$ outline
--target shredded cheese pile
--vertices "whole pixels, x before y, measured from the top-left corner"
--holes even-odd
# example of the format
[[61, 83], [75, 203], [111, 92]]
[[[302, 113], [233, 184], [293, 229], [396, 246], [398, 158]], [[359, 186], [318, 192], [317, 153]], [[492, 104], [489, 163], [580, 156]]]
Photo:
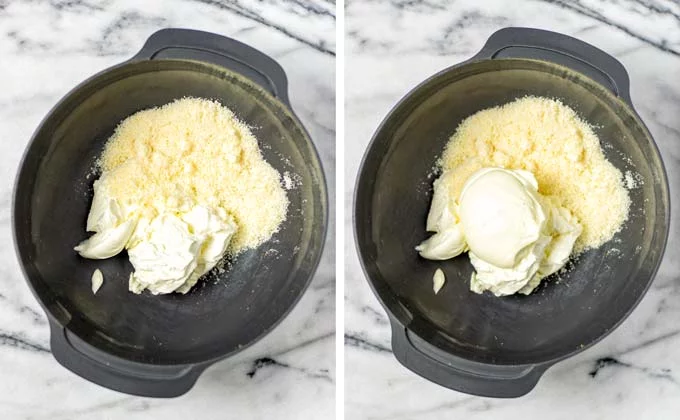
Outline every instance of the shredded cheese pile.
[[198, 98], [183, 98], [163, 106], [138, 112], [123, 121], [108, 142], [98, 164], [102, 172], [109, 173], [110, 181], [106, 184], [112, 197], [123, 203], [131, 203], [139, 208], [142, 216], [150, 219], [157, 216], [159, 208], [181, 208], [184, 203], [224, 209], [234, 220], [238, 228], [229, 245], [229, 253], [237, 254], [243, 250], [256, 247], [271, 237], [285, 218], [288, 201], [278, 172], [263, 159], [256, 139], [247, 126], [240, 122], [231, 111], [217, 102]]

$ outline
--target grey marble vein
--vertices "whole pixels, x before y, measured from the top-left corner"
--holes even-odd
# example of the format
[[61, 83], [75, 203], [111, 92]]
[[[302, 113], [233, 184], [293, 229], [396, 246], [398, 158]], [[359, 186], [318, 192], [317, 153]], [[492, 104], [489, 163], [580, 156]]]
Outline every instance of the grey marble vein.
[[457, 409], [474, 402], [475, 398], [471, 397], [467, 397], [452, 402], [448, 402], [429, 407], [422, 407], [412, 410], [395, 410], [387, 414], [367, 417], [368, 420], [385, 420], [410, 419], [421, 416], [425, 416], [439, 413], [445, 410]]
[[596, 360], [594, 368], [588, 373], [592, 378], [596, 378], [601, 371], [606, 368], [617, 367], [634, 369], [639, 371], [652, 378], [666, 380], [677, 386], [680, 386], [680, 384], [671, 373], [671, 370], [667, 368], [657, 369], [651, 369], [647, 367], [642, 367], [626, 362], [624, 362], [616, 358], [610, 357], [606, 357]]
[[259, 371], [267, 367], [275, 367], [295, 370], [302, 373], [305, 377], [313, 379], [320, 379], [328, 382], [332, 384], [335, 381], [329, 376], [328, 369], [322, 369], [318, 371], [311, 371], [308, 369], [301, 368], [285, 363], [267, 357], [257, 359], [253, 362], [251, 370], [246, 373], [249, 378], [253, 379], [257, 373]]
[[[323, 40], [317, 41], [311, 41], [303, 35], [297, 34], [280, 24], [264, 18], [255, 10], [251, 10], [248, 5], [238, 1], [200, 0], [191, 0], [216, 7], [220, 9], [232, 12], [251, 20], [255, 22], [276, 30], [285, 35], [317, 50], [323, 53], [335, 56], [332, 46], [327, 45], [327, 41]], [[305, 5], [299, 2], [282, 1], [275, 3], [294, 4], [300, 8], [314, 15], [330, 17], [334, 21], [336, 16], [330, 10], [312, 6], [305, 7]], [[299, 14], [296, 8], [292, 8], [293, 13]], [[273, 1], [268, 2], [270, 6], [276, 6]]]
[[[365, 338], [359, 336], [358, 334], [350, 332], [345, 333], [345, 345], [350, 347], [354, 347], [359, 349], [364, 350], [381, 353], [392, 353], [391, 349], [383, 345], [372, 342]], [[366, 372], [367, 375], [371, 373]], [[351, 366], [348, 368], [351, 369]]]
[[[93, 415], [97, 415], [100, 413], [105, 412], [111, 409], [119, 407], [130, 402], [134, 398], [130, 397], [123, 397], [115, 400], [91, 405], [86, 407], [72, 410], [63, 410], [57, 409], [48, 417], [51, 419], [82, 418]], [[25, 418], [28, 420], [34, 419], [36, 420], [49, 418], [46, 416], [30, 416]]]
[[41, 352], [49, 352], [48, 348], [40, 344], [29, 341], [14, 334], [5, 333], [0, 330], [0, 346], [6, 346], [13, 347], [18, 349]]
[[[680, 56], [680, 46], [676, 47], [667, 38], [662, 38], [658, 41], [653, 38], [646, 35], [642, 32], [631, 29], [623, 23], [618, 22], [614, 19], [610, 19], [584, 2], [571, 0], [539, 0], [548, 3], [557, 5], [565, 9], [574, 11], [578, 13], [601, 22], [617, 29], [660, 50], [676, 56]], [[656, 14], [669, 14], [674, 17], [677, 22], [678, 27], [680, 27], [680, 20], [677, 15], [666, 8], [654, 7], [650, 4], [637, 1], [633, 2], [643, 6], [647, 10]]]

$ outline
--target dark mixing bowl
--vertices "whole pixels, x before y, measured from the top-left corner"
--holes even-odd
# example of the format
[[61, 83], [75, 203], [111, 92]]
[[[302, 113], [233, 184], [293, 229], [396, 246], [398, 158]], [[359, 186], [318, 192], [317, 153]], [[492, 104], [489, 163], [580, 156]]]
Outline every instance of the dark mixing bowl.
[[[523, 28], [507, 28], [493, 34], [479, 53], [470, 60], [443, 71], [419, 85], [396, 105], [379, 127], [363, 160], [355, 193], [355, 235], [361, 262], [372, 288], [390, 316], [394, 354], [405, 367], [441, 385], [472, 394], [500, 397], [519, 396], [531, 391], [546, 368], [590, 346], [607, 335], [629, 315], [648, 289], [661, 261], [668, 234], [670, 205], [667, 179], [660, 155], [648, 130], [634, 110], [629, 95], [628, 77], [623, 66], [609, 55], [585, 43], [557, 33]], [[535, 293], [498, 298], [488, 293], [479, 295], [469, 291], [469, 280], [473, 269], [467, 257], [459, 257], [444, 262], [421, 259], [413, 248], [428, 236], [424, 224], [430, 206], [432, 180], [427, 175], [460, 121], [480, 110], [497, 106], [527, 95], [558, 98], [593, 125], [608, 160], [623, 172], [630, 170], [640, 174], [645, 183], [629, 192], [632, 202], [629, 219], [614, 239], [601, 247], [584, 253], [559, 283], [547, 279]], [[436, 268], [442, 268], [448, 281], [436, 296], [432, 290], [432, 277]], [[607, 203], [603, 201], [601, 211], [607, 212]]]
[[[207, 366], [250, 345], [273, 329], [297, 303], [310, 281], [320, 259], [327, 226], [327, 193], [322, 169], [311, 139], [289, 106], [285, 73], [275, 61], [254, 49], [230, 39], [199, 31], [169, 29], [156, 32], [133, 59], [97, 74], [74, 89], [53, 108], [37, 130], [24, 156], [15, 188], [13, 222], [17, 251], [28, 282], [48, 316], [51, 329], [51, 349], [56, 359], [72, 371], [92, 381], [123, 392], [148, 396], [169, 397], [186, 393]], [[87, 177], [118, 122], [140, 110], [161, 105], [185, 96], [217, 99], [251, 127], [260, 144], [264, 158], [282, 174], [286, 171], [299, 175], [301, 184], [288, 192], [290, 204], [285, 222], [269, 242], [238, 256], [217, 281], [204, 281], [188, 294], [153, 295], [146, 293], [135, 295], [126, 289], [132, 267], [125, 253], [106, 260], [89, 260], [79, 257], [72, 248], [86, 237], [85, 222], [91, 202], [93, 177]], [[89, 290], [93, 269], [100, 268], [106, 280], [96, 296]]]

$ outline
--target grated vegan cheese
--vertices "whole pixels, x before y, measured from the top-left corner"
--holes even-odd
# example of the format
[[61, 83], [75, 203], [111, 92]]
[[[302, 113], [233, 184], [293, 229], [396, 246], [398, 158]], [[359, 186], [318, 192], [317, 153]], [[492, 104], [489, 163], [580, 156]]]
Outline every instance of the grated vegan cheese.
[[111, 181], [108, 185], [111, 196], [123, 202], [133, 202], [141, 208], [142, 216], [150, 218], [157, 216], [159, 207], [177, 207], [183, 201], [213, 208], [221, 207], [233, 218], [238, 228], [229, 245], [229, 253], [236, 254], [246, 249], [253, 248], [270, 238], [285, 218], [288, 202], [277, 171], [263, 159], [256, 139], [248, 128], [227, 108], [215, 101], [195, 98], [183, 98], [158, 108], [143, 110], [122, 121], [108, 142], [98, 164], [100, 169], [111, 174]]
[[582, 225], [583, 231], [575, 243], [574, 250], [577, 254], [589, 248], [596, 248], [611, 239], [628, 217], [630, 198], [624, 186], [622, 173], [606, 160], [597, 137], [590, 126], [578, 117], [575, 111], [557, 100], [528, 96], [501, 106], [480, 111], [464, 120], [450, 139], [438, 164], [442, 170], [454, 170], [455, 176], [451, 185], [454, 197], [459, 197], [463, 184], [473, 172], [485, 167], [496, 167], [527, 170], [533, 173], [537, 179], [540, 193], [552, 197], [557, 205], [565, 207], [574, 214]]

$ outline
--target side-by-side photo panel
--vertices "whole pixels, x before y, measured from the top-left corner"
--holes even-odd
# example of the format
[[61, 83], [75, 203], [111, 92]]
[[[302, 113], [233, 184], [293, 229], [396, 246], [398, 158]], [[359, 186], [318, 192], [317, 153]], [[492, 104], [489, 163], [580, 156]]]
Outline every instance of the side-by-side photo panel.
[[0, 416], [4, 419], [73, 418], [142, 419], [159, 418], [264, 419], [335, 418], [335, 225], [334, 221], [335, 169], [335, 8], [334, 2], [172, 1], [131, 2], [105, 1], [4, 2], [0, 7], [0, 50], [3, 54], [0, 124], [5, 155], [1, 168], [6, 180], [3, 253], [6, 274], [0, 282], [0, 370], [3, 374]]
[[349, 2], [345, 9], [346, 164], [345, 413], [351, 419], [537, 418], [549, 411], [557, 418], [672, 418], [674, 375], [680, 362], [672, 356], [678, 340], [674, 323], [680, 311], [677, 287], [678, 259], [677, 212], [670, 213], [671, 196], [680, 190], [679, 139], [680, 86], [671, 74], [680, 70], [680, 26], [670, 15], [679, 11], [676, 3], [605, 2], [485, 2], [399, 3]]

